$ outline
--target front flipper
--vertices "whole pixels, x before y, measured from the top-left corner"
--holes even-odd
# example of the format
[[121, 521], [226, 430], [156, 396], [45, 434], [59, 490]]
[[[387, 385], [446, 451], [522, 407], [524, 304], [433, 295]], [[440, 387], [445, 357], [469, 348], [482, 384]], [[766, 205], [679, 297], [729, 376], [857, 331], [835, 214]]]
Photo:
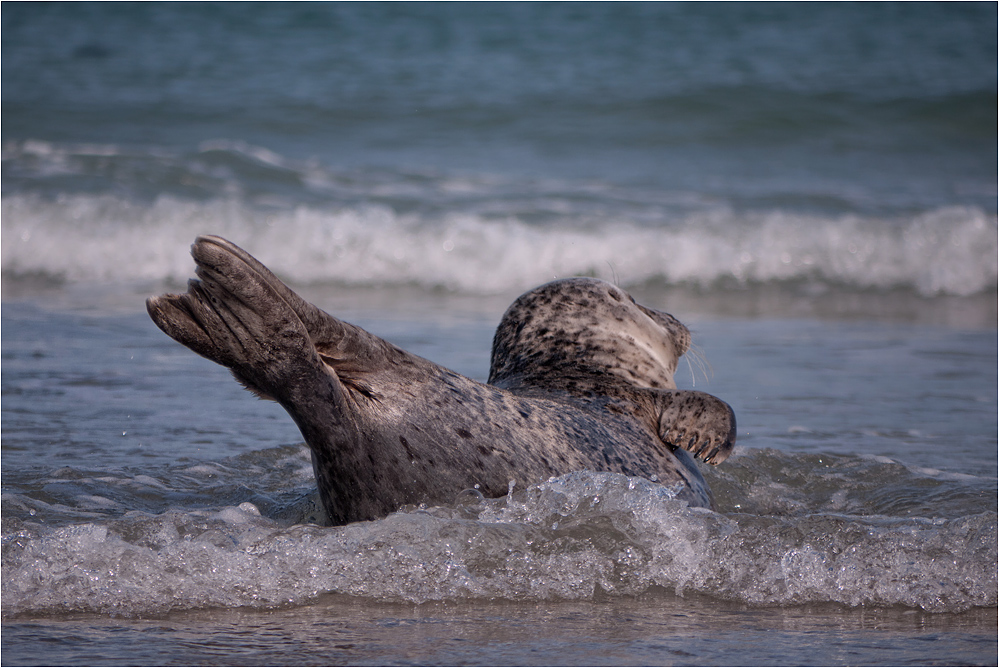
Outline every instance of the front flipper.
[[736, 421], [734, 413], [727, 403], [711, 395], [696, 391], [657, 391], [657, 407], [659, 411], [659, 436], [668, 445], [684, 449], [703, 461], [713, 465], [719, 464], [731, 454], [736, 440]]

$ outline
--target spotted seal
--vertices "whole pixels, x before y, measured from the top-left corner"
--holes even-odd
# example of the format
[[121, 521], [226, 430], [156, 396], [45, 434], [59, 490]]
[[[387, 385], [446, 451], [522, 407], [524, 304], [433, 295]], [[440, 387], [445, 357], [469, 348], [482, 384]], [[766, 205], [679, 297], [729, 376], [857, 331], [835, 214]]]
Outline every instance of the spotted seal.
[[462, 491], [474, 487], [490, 498], [506, 494], [511, 481], [526, 485], [577, 470], [617, 472], [673, 485], [691, 505], [711, 507], [710, 493], [691, 455], [717, 465], [732, 452], [736, 432], [734, 412], [721, 400], [702, 392], [677, 390], [673, 378], [678, 360], [690, 344], [690, 331], [672, 316], [640, 305], [616, 285], [592, 278], [569, 278], [542, 285], [518, 298], [505, 313], [495, 334], [488, 385], [477, 382], [403, 350], [306, 302], [247, 252], [220, 237], [202, 236], [191, 246], [197, 274], [185, 294], [156, 296], [147, 301], [148, 314], [166, 334], [199, 354], [226, 367], [252, 392], [280, 403], [294, 419], [310, 449], [321, 499], [330, 521], [339, 524], [382, 517], [404, 505], [449, 503]]

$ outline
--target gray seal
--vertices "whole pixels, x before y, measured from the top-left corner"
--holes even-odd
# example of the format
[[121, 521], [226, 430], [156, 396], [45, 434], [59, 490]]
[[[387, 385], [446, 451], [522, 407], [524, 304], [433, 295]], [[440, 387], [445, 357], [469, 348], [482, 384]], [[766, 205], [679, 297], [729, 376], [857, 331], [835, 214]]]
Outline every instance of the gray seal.
[[505, 313], [494, 337], [489, 384], [477, 382], [403, 350], [306, 302], [248, 253], [222, 238], [202, 235], [192, 246], [197, 276], [186, 293], [147, 299], [148, 314], [166, 334], [195, 352], [226, 367], [252, 392], [280, 403], [294, 419], [310, 449], [321, 500], [331, 522], [339, 524], [382, 517], [405, 505], [451, 503], [463, 490], [475, 488], [489, 498], [507, 494], [511, 480], [523, 486], [577, 470], [616, 472], [675, 486], [679, 497], [694, 506], [711, 507], [711, 495], [692, 457], [717, 465], [733, 451], [736, 430], [734, 413], [726, 403], [704, 392], [677, 390], [673, 378], [678, 360], [690, 344], [690, 331], [672, 316], [640, 305], [616, 285], [590, 278], [570, 278], [547, 283], [519, 297]]

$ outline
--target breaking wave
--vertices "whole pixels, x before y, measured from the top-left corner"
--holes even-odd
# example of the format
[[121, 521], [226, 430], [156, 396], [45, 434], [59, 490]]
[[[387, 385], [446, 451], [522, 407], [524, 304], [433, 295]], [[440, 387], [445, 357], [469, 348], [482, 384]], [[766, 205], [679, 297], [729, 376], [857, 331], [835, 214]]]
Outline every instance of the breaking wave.
[[932, 211], [893, 226], [852, 216], [810, 217], [779, 212], [740, 215], [726, 210], [692, 214], [668, 228], [649, 228], [628, 220], [612, 220], [597, 228], [538, 227], [512, 216], [493, 221], [476, 214], [454, 213], [432, 222], [379, 205], [325, 209], [302, 206], [290, 211], [262, 212], [232, 199], [197, 203], [165, 196], [146, 206], [109, 196], [71, 196], [52, 203], [36, 197], [15, 195], [3, 198], [3, 270], [10, 276], [41, 274], [65, 281], [182, 281], [192, 274], [187, 248], [198, 234], [216, 233], [237, 241], [294, 284], [339, 283], [350, 285], [414, 285], [473, 293], [491, 293], [524, 289], [557, 276], [594, 275], [632, 285], [652, 281], [709, 286], [722, 282], [816, 281], [862, 289], [910, 288], [924, 295], [969, 295], [997, 288], [996, 221], [977, 209], [948, 208]]
[[291, 282], [357, 285], [415, 285], [478, 294], [521, 290], [561, 275], [595, 275], [631, 285], [654, 281], [710, 287], [717, 284], [804, 281], [875, 290], [910, 289], [925, 295], [969, 295], [997, 289], [997, 218], [975, 206], [943, 206], [906, 214], [859, 213], [853, 206], [816, 208], [795, 197], [782, 204], [743, 208], [700, 194], [628, 188], [593, 182], [517, 181], [509, 178], [366, 170], [340, 171], [288, 160], [263, 149], [231, 142], [208, 143], [193, 155], [126, 154], [113, 147], [59, 147], [38, 141], [5, 146], [5, 182], [19, 188], [2, 199], [2, 264], [5, 277], [44, 276], [70, 282], [185, 282], [194, 267], [186, 251], [197, 234], [223, 234], [249, 250]]
[[[519, 489], [500, 499], [485, 499], [471, 489], [449, 506], [408, 508], [380, 520], [335, 527], [291, 522], [315, 518], [315, 494], [293, 504], [297, 516], [249, 502], [201, 510], [130, 511], [99, 519], [115, 501], [106, 499], [90, 520], [50, 529], [32, 521], [33, 514], [50, 512], [41, 501], [5, 494], [3, 615], [92, 612], [131, 616], [202, 607], [274, 607], [303, 604], [329, 592], [386, 601], [475, 600], [585, 600], [607, 595], [635, 595], [657, 588], [762, 606], [830, 602], [848, 605], [905, 606], [933, 611], [953, 611], [996, 604], [997, 515], [994, 507], [982, 507], [981, 498], [994, 495], [994, 480], [909, 469], [895, 462], [853, 457], [780, 455], [764, 450], [735, 455], [725, 477], [709, 481], [721, 491], [721, 513], [687, 507], [668, 486], [617, 474], [577, 472]], [[838, 494], [821, 491], [794, 513], [775, 506], [750, 489], [788, 490], [779, 476], [790, 468], [807, 481], [798, 496], [838, 479]], [[749, 499], [744, 508], [726, 497]]]

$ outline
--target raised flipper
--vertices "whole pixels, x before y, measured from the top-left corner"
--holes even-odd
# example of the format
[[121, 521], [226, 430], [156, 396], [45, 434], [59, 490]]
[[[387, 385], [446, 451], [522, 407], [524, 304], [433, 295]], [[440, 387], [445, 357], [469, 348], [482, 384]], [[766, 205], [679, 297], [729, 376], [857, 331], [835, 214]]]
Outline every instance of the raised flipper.
[[278, 343], [268, 337], [288, 335], [293, 328], [303, 335], [300, 350], [312, 350], [350, 387], [368, 395], [372, 392], [358, 376], [376, 369], [389, 359], [407, 354], [383, 340], [357, 327], [336, 319], [300, 297], [250, 254], [225, 239], [213, 236], [199, 236], [190, 250], [197, 264], [196, 272], [201, 280], [189, 282], [189, 292], [183, 295], [166, 295], [147, 300], [147, 310], [156, 324], [171, 337], [203, 356], [230, 368], [239, 381], [263, 398], [276, 398], [250, 377], [255, 366], [272, 365], [274, 361], [261, 356], [261, 349], [253, 354], [248, 347], [253, 339], [269, 348]]
[[191, 249], [197, 263], [196, 272], [200, 280], [190, 280], [188, 293], [147, 299], [147, 311], [156, 324], [171, 337], [201, 355], [231, 369], [238, 379], [259, 394], [281, 401], [292, 388], [287, 379], [315, 376], [325, 368], [306, 328], [296, 312], [272, 283], [238, 255], [209, 239], [200, 238]]
[[668, 445], [684, 449], [703, 461], [713, 465], [719, 464], [731, 454], [736, 440], [736, 419], [733, 411], [727, 403], [711, 395], [696, 391], [677, 390], [673, 391], [656, 391], [659, 413], [659, 436]]
[[296, 314], [305, 327], [313, 344], [328, 363], [334, 366], [354, 360], [364, 361], [369, 369], [368, 360], [381, 357], [385, 351], [385, 342], [360, 328], [337, 319], [302, 298], [287, 286], [264, 265], [242, 248], [218, 236], [207, 235], [198, 237], [192, 248], [192, 254], [199, 267], [211, 267], [221, 253], [233, 256], [229, 262], [239, 261], [245, 266], [243, 270], [255, 274], [256, 280], [269, 286]]

